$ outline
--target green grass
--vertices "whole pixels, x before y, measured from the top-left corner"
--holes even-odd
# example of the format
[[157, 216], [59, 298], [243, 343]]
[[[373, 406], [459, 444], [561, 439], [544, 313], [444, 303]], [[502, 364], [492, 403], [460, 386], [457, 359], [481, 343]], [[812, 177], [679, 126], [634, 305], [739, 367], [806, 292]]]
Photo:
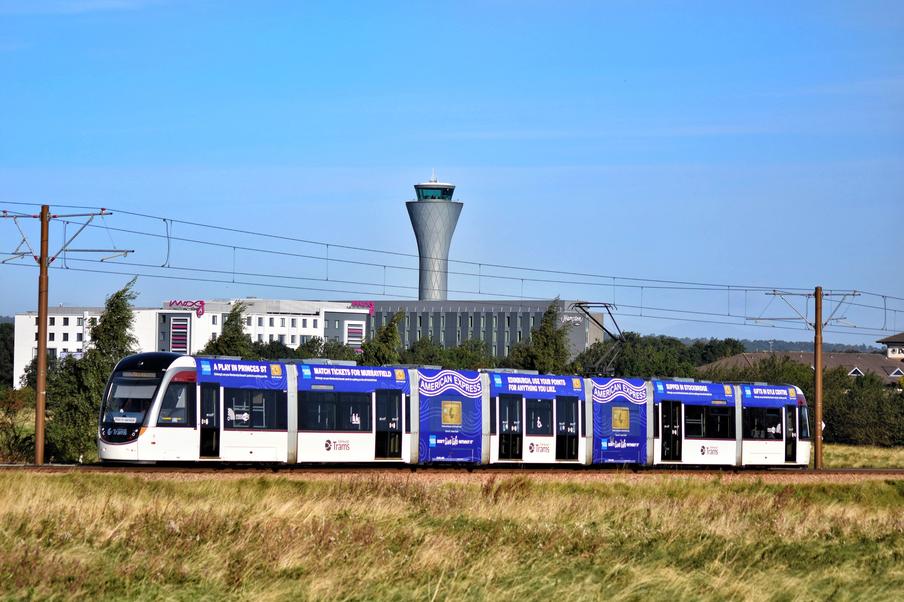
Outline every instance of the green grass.
[[837, 444], [826, 444], [824, 450], [824, 463], [827, 468], [904, 468], [904, 447], [894, 447], [888, 448], [868, 446], [861, 446]]
[[776, 483], [744, 478], [613, 475], [603, 480], [479, 476], [456, 482], [429, 475], [402, 476], [205, 478], [151, 478], [88, 474], [53, 475], [0, 472], [0, 593], [8, 598], [257, 599], [589, 599], [673, 600], [678, 599], [899, 599], [904, 586], [904, 482], [894, 480], [851, 483], [796, 482], [797, 477], [781, 476]]

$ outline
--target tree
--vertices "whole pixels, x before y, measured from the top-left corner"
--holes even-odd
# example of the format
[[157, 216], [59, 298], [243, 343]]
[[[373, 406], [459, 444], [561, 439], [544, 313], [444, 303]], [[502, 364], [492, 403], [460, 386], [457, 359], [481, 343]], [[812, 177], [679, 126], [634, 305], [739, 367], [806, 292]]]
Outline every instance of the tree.
[[508, 357], [503, 360], [502, 365], [506, 367], [536, 370], [541, 373], [563, 373], [567, 371], [570, 355], [568, 337], [569, 324], [559, 326], [559, 317], [558, 298], [547, 307], [539, 325], [531, 331], [531, 336], [528, 340], [517, 343], [512, 347]]
[[132, 289], [135, 283], [134, 279], [107, 298], [104, 311], [98, 321], [91, 329], [91, 346], [80, 360], [69, 356], [48, 371], [47, 388], [47, 437], [48, 455], [51, 460], [61, 462], [81, 462], [92, 458], [96, 452], [95, 439], [99, 404], [103, 396], [107, 380], [120, 359], [134, 352], [136, 341], [131, 332], [134, 317], [132, 303], [137, 295]]
[[324, 345], [324, 342], [322, 338], [314, 336], [299, 346], [296, 350], [296, 357], [300, 359], [313, 358], [320, 358], [324, 357], [323, 349]]
[[446, 367], [453, 369], [476, 370], [486, 368], [493, 368], [496, 364], [495, 359], [490, 352], [488, 344], [478, 339], [469, 339], [464, 341], [457, 347], [447, 350], [446, 357]]
[[34, 434], [27, 425], [33, 424], [35, 398], [33, 389], [26, 387], [18, 389], [7, 388], [0, 391], [0, 461], [7, 462], [28, 462], [34, 455]]
[[[255, 342], [251, 343], [251, 351], [241, 356], [246, 359], [264, 359], [268, 360], [293, 359], [296, 357], [296, 351], [279, 341], [262, 342]], [[233, 355], [231, 354], [222, 354], [225, 355]]]
[[14, 338], [14, 325], [11, 323], [0, 323], [0, 390], [6, 387], [10, 387], [14, 386], [13, 379]]
[[218, 337], [207, 344], [200, 353], [204, 355], [236, 356], [246, 358], [254, 355], [254, 351], [250, 337], [244, 333], [244, 312], [247, 306], [241, 302], [236, 302], [232, 307], [224, 322], [222, 331]]
[[389, 322], [378, 329], [373, 338], [362, 345], [362, 364], [371, 365], [377, 366], [400, 363], [400, 354], [401, 342], [398, 330], [398, 325], [405, 315], [404, 311], [399, 311], [391, 318]]
[[356, 361], [359, 359], [359, 352], [349, 345], [336, 341], [327, 341], [323, 343], [322, 352], [322, 357], [333, 360]]
[[441, 345], [428, 337], [416, 340], [410, 348], [402, 352], [401, 357], [401, 363], [407, 364], [426, 365], [436, 365], [448, 367], [447, 355], [447, 350]]

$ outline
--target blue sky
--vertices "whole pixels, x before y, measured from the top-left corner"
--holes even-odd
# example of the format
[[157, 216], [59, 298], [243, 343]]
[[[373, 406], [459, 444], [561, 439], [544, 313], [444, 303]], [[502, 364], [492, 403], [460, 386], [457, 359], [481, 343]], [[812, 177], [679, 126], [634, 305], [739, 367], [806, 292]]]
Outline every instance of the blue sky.
[[[904, 298], [899, 251], [904, 214], [904, 5], [897, 2], [570, 2], [324, 3], [133, 0], [0, 0], [0, 208], [21, 209], [15, 202], [101, 206], [330, 242], [412, 253], [417, 251], [403, 203], [432, 171], [456, 184], [465, 206], [452, 247], [452, 258], [589, 273], [744, 285], [864, 289]], [[625, 304], [786, 317], [765, 295], [679, 294], [590, 286], [493, 281], [478, 286], [502, 295], [583, 297]], [[340, 298], [359, 295], [245, 285], [139, 278], [140, 304], [155, 305], [167, 298], [241, 296]], [[624, 316], [622, 327], [671, 335], [807, 338], [807, 333]], [[56, 271], [51, 280], [51, 304], [97, 304], [128, 277]], [[160, 264], [166, 257], [165, 241], [90, 228], [78, 246], [134, 248], [133, 263]], [[36, 277], [31, 269], [0, 266], [0, 315], [34, 308]], [[320, 278], [326, 271], [320, 262], [238, 253], [239, 269]], [[232, 252], [176, 243], [170, 247], [170, 265], [232, 269]], [[179, 235], [322, 255], [320, 248], [175, 226]], [[904, 315], [851, 309], [847, 324], [904, 330]], [[382, 283], [383, 269], [330, 264], [330, 278]], [[109, 226], [164, 233], [161, 222], [118, 215], [105, 219]], [[474, 298], [476, 278], [453, 275], [454, 298]], [[0, 223], [1, 252], [19, 242], [13, 223]], [[389, 282], [416, 287], [414, 272], [389, 270]], [[833, 339], [865, 343], [880, 337], [872, 331]], [[375, 256], [349, 252], [346, 257], [373, 260]]]

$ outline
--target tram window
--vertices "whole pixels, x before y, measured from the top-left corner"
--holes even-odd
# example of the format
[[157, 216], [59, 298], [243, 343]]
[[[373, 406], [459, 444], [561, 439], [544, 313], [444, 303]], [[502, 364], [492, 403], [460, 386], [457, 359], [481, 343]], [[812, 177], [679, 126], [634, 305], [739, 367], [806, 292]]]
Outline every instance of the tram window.
[[226, 414], [225, 428], [239, 430], [265, 429], [270, 430], [287, 430], [287, 395], [285, 391], [229, 388], [224, 388], [224, 406]]
[[371, 431], [371, 399], [369, 394], [347, 393], [341, 393], [339, 396], [339, 430], [344, 431]]
[[801, 406], [799, 409], [799, 421], [800, 425], [799, 432], [799, 438], [803, 440], [808, 440], [811, 438], [810, 433], [809, 414], [807, 406]]
[[782, 410], [779, 408], [743, 408], [743, 435], [745, 439], [772, 440], [782, 440]]
[[411, 433], [411, 408], [410, 397], [403, 396], [404, 413], [405, 427], [405, 433], [407, 434]]
[[735, 418], [735, 408], [731, 407], [706, 407], [704, 417], [705, 435], [707, 439], [736, 439]]
[[170, 383], [163, 398], [157, 422], [157, 426], [195, 427], [195, 383]]
[[490, 400], [490, 435], [496, 435], [497, 408], [499, 397]]
[[352, 432], [371, 431], [372, 418], [371, 413], [371, 395], [367, 393], [343, 393], [312, 391], [299, 392], [299, 402], [300, 430], [315, 431], [347, 431]]
[[553, 434], [552, 423], [552, 400], [538, 399], [526, 399], [527, 414], [526, 429], [527, 435], [551, 436]]
[[660, 438], [660, 425], [659, 427], [660, 419], [660, 404], [654, 404], [653, 409], [653, 434], [654, 438]]
[[728, 407], [703, 406], [685, 405], [685, 435], [690, 438], [725, 439], [730, 440], [735, 439], [736, 433], [734, 421], [735, 412], [734, 408]]
[[703, 437], [704, 433], [704, 406], [699, 406], [685, 404], [684, 410], [685, 416], [685, 437]]

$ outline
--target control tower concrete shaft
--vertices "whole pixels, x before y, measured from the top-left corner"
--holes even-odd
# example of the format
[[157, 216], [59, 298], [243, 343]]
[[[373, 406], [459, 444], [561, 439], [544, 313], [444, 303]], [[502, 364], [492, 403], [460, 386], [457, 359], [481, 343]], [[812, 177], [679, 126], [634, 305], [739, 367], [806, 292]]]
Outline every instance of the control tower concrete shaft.
[[448, 285], [448, 257], [451, 241], [463, 204], [452, 200], [455, 185], [437, 182], [434, 176], [429, 182], [414, 185], [418, 200], [406, 202], [409, 215], [418, 245], [419, 257], [419, 300], [446, 300]]

